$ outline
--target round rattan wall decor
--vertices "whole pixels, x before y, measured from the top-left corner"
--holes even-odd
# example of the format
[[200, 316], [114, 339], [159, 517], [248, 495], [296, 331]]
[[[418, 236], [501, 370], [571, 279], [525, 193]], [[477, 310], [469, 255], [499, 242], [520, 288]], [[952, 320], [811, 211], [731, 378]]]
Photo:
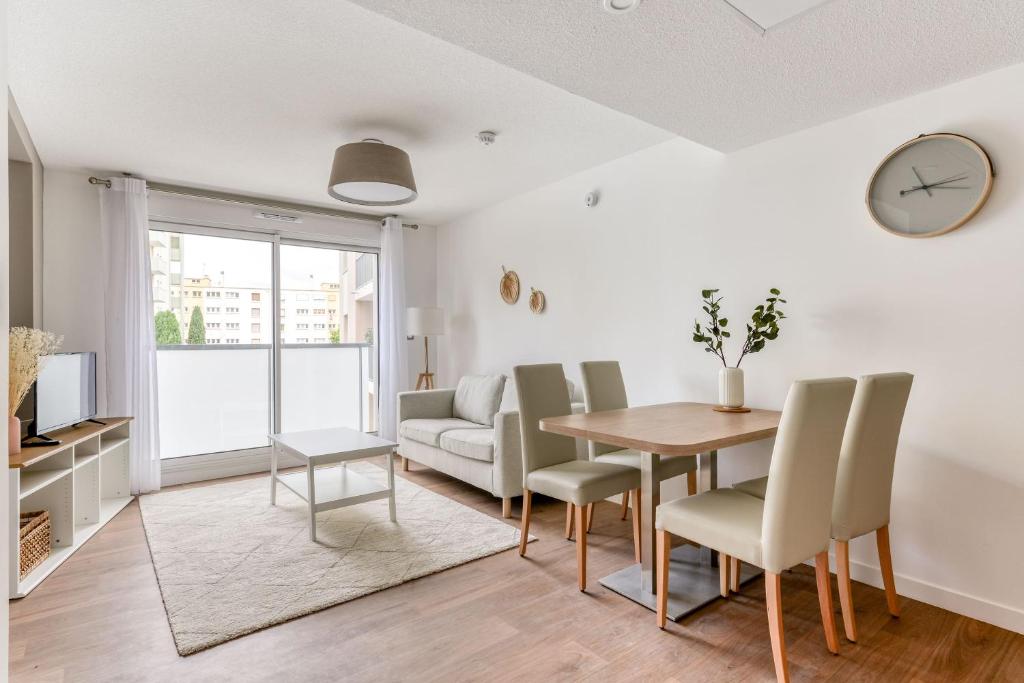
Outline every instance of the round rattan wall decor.
[[503, 275], [500, 281], [499, 290], [501, 298], [508, 304], [515, 304], [518, 300], [520, 293], [520, 283], [519, 278], [516, 272], [507, 270], [502, 266]]
[[546, 306], [546, 299], [544, 293], [531, 287], [531, 294], [529, 298], [529, 302], [530, 310], [537, 315], [543, 312]]

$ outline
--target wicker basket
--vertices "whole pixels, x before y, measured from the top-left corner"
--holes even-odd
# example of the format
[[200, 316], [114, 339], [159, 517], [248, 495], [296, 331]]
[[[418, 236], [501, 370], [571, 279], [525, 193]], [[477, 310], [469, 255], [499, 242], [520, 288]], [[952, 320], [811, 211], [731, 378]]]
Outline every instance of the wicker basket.
[[19, 554], [20, 564], [19, 578], [23, 579], [34, 569], [50, 556], [51, 548], [51, 525], [49, 515], [47, 511], [21, 513], [19, 536], [20, 550]]

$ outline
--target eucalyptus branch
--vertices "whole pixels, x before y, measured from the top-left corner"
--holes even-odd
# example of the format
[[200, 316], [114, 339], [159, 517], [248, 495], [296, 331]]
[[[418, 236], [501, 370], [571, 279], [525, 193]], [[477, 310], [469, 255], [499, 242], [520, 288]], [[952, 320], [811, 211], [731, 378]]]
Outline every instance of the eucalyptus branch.
[[[780, 297], [780, 290], [772, 288], [764, 303], [756, 306], [750, 320], [746, 325], [747, 334], [735, 367], [739, 367], [744, 357], [749, 354], [760, 352], [768, 342], [776, 339], [780, 332], [779, 322], [786, 317], [777, 304], [788, 302]], [[713, 354], [722, 361], [724, 367], [728, 367], [723, 347], [724, 343], [731, 335], [728, 329], [728, 319], [719, 316], [723, 297], [716, 297], [718, 289], [706, 289], [701, 291], [702, 301], [702, 308], [708, 318], [704, 327], [696, 319], [692, 338], [694, 342], [703, 344], [706, 352]]]

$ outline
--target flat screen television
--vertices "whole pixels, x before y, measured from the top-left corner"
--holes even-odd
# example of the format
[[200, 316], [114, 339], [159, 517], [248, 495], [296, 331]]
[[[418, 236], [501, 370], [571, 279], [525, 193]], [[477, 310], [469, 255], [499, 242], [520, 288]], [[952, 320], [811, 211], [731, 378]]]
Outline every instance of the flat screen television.
[[96, 352], [80, 352], [75, 353], [58, 353], [46, 358], [35, 385], [33, 418], [29, 432], [30, 436], [38, 436], [50, 431], [96, 418]]

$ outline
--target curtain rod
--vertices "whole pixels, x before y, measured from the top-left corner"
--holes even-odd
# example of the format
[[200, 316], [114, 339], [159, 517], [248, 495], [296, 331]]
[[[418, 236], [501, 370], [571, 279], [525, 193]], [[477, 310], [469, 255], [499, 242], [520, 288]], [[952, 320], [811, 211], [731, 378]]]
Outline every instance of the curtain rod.
[[[337, 209], [333, 209], [283, 201], [263, 199], [236, 194], [147, 181], [147, 188], [162, 193], [193, 197], [279, 210], [313, 214], [359, 221], [380, 223], [384, 217]], [[90, 184], [102, 185], [109, 189], [111, 185], [111, 180], [90, 176], [88, 180]], [[418, 224], [403, 224], [404, 228], [418, 230]]]

